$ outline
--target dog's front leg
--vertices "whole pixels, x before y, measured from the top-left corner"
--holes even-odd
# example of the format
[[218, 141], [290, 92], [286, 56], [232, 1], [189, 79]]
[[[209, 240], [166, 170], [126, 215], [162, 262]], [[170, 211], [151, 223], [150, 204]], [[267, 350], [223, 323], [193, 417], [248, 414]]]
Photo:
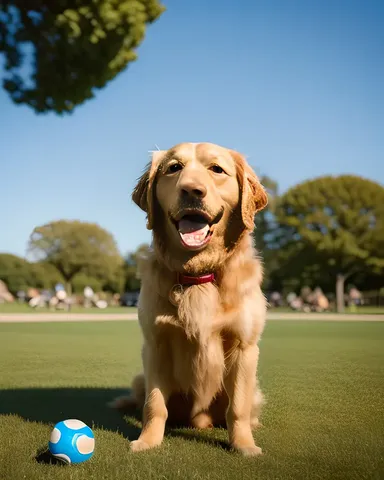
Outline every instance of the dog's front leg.
[[146, 353], [152, 357], [144, 359], [144, 366], [146, 382], [146, 395], [145, 404], [143, 410], [143, 428], [138, 440], [131, 442], [130, 447], [131, 451], [143, 451], [160, 445], [164, 436], [165, 426], [168, 415], [167, 407], [166, 406], [170, 393], [167, 388], [167, 383], [161, 374], [160, 369], [161, 363], [157, 357], [154, 349], [148, 349]]
[[258, 345], [252, 345], [244, 348], [239, 348], [234, 356], [232, 365], [225, 378], [224, 384], [229, 400], [229, 404], [226, 416], [227, 425], [231, 446], [245, 455], [249, 456], [253, 456], [261, 454], [261, 449], [255, 445], [251, 427], [251, 415], [256, 378], [256, 374], [259, 352]]

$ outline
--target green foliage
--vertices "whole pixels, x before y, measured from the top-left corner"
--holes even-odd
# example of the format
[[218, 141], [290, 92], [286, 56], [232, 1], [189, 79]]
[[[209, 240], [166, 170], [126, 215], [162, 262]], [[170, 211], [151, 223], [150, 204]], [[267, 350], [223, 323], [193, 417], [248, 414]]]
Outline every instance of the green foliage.
[[384, 188], [375, 182], [349, 174], [336, 177], [327, 176], [307, 181], [292, 188], [279, 199], [276, 214], [278, 225], [276, 237], [279, 241], [278, 255], [282, 266], [279, 272], [280, 276], [298, 280], [309, 285], [317, 284], [322, 287], [336, 281], [337, 309], [342, 312], [344, 305], [344, 287], [346, 279], [360, 271], [375, 275], [381, 275], [384, 270]]
[[125, 260], [124, 269], [124, 275], [125, 279], [124, 284], [124, 291], [136, 291], [140, 289], [140, 280], [137, 276], [137, 270], [139, 258], [146, 255], [150, 248], [147, 244], [143, 244], [138, 247], [136, 251], [128, 254]]
[[30, 282], [29, 286], [40, 289], [53, 289], [57, 283], [62, 283], [63, 279], [62, 275], [58, 272], [56, 268], [50, 264], [45, 262], [37, 262], [35, 263], [29, 263], [30, 269]]
[[136, 266], [126, 266], [125, 270], [125, 274], [124, 291], [128, 292], [132, 292], [137, 291], [140, 289], [140, 285], [141, 285], [140, 281], [141, 280], [136, 277], [136, 270], [137, 272]]
[[267, 176], [263, 176], [259, 179], [261, 183], [267, 191], [268, 197], [268, 206], [256, 214], [255, 221], [255, 227], [254, 236], [258, 250], [263, 253], [267, 250], [270, 240], [271, 235], [274, 231], [275, 225], [274, 211], [276, 206], [276, 202], [278, 197], [278, 187], [277, 183]]
[[98, 225], [86, 222], [61, 220], [52, 222], [34, 229], [29, 240], [29, 251], [38, 258], [54, 266], [70, 287], [75, 275], [80, 272], [97, 279], [103, 279], [105, 283], [109, 281], [113, 282], [122, 265], [122, 260], [112, 235]]
[[107, 292], [116, 293], [123, 293], [125, 279], [123, 259], [121, 259], [121, 265], [111, 274], [107, 276], [98, 276], [96, 277], [101, 283], [103, 291]]
[[[37, 113], [52, 111], [59, 114], [71, 112], [75, 107], [94, 96], [94, 90], [102, 88], [129, 64], [137, 58], [135, 50], [144, 39], [146, 26], [159, 18], [165, 9], [157, 0], [70, 0], [50, 1], [34, 0], [27, 2], [20, 0], [5, 0], [0, 3], [0, 50], [6, 58], [5, 68], [8, 73], [3, 80], [3, 86], [16, 104], [29, 104]], [[29, 57], [25, 53], [25, 45], [32, 45], [33, 49], [32, 73], [28, 83], [22, 75]]]
[[261, 183], [267, 191], [268, 197], [268, 204], [266, 208], [257, 213], [255, 220], [254, 238], [256, 247], [262, 258], [264, 266], [264, 277], [263, 286], [267, 291], [272, 285], [274, 277], [274, 272], [276, 268], [276, 256], [274, 250], [274, 237], [276, 229], [276, 220], [274, 214], [278, 197], [278, 184], [268, 176], [261, 176], [260, 179]]
[[103, 286], [102, 281], [93, 277], [90, 277], [83, 273], [80, 273], [75, 275], [72, 281], [73, 292], [79, 294], [83, 294], [84, 289], [87, 285], [92, 288], [94, 292], [98, 292], [102, 291]]
[[4, 281], [11, 293], [15, 294], [20, 290], [26, 290], [31, 287], [42, 289], [49, 289], [53, 288], [55, 284], [63, 280], [59, 272], [51, 265], [41, 262], [35, 263], [31, 263], [24, 259], [15, 255], [7, 254], [0, 254], [0, 279]]
[[12, 294], [16, 294], [18, 290], [23, 290], [27, 289], [30, 285], [31, 278], [30, 273], [30, 266], [28, 262], [24, 259], [14, 255], [8, 254], [0, 254], [0, 280], [3, 280]]
[[350, 277], [359, 289], [378, 288], [382, 285], [384, 249], [383, 236], [383, 187], [373, 182], [357, 177], [348, 175], [339, 177], [323, 177], [306, 182], [291, 189], [279, 198], [276, 184], [267, 177], [261, 179], [268, 191], [270, 203], [268, 207], [257, 215], [255, 220], [256, 226], [255, 232], [256, 246], [261, 253], [265, 267], [265, 277], [263, 288], [268, 291], [277, 290], [286, 292], [293, 290], [298, 293], [302, 285], [313, 287], [320, 286], [325, 292], [334, 291], [336, 274], [343, 273], [344, 279]]
[[[281, 197], [277, 211], [277, 218], [285, 234], [286, 247], [296, 242], [301, 245], [299, 258], [303, 248], [308, 248], [313, 257], [325, 267], [333, 272], [348, 275], [362, 268], [371, 268], [381, 270], [384, 266], [384, 187], [372, 181], [352, 175], [344, 175], [336, 177], [327, 176], [305, 182], [291, 189]], [[307, 260], [302, 258], [301, 265]]]

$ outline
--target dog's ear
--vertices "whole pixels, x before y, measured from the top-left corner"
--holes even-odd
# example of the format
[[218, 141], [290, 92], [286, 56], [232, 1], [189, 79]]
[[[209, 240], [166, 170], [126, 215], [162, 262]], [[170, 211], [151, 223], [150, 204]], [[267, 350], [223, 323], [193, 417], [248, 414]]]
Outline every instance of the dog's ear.
[[254, 230], [254, 218], [257, 212], [265, 208], [268, 203], [268, 199], [267, 192], [261, 184], [256, 174], [241, 154], [235, 151], [230, 151], [236, 163], [239, 184], [241, 195], [241, 213], [244, 226], [249, 230]]
[[151, 230], [153, 227], [153, 215], [154, 193], [154, 182], [161, 162], [165, 155], [166, 151], [154, 151], [152, 155], [152, 160], [147, 166], [143, 174], [138, 180], [137, 184], [134, 189], [132, 195], [132, 199], [147, 215], [147, 229]]

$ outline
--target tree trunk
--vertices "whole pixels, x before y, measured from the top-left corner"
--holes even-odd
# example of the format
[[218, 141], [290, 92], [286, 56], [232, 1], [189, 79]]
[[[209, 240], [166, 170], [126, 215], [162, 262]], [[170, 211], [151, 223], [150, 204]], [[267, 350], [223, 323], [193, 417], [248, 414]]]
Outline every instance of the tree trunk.
[[66, 292], [68, 296], [71, 296], [72, 294], [72, 285], [70, 280], [66, 280], [66, 286], [65, 284], [66, 290]]
[[336, 298], [337, 312], [339, 313], [343, 313], [344, 311], [344, 293], [345, 275], [341, 274], [337, 274], [336, 285]]

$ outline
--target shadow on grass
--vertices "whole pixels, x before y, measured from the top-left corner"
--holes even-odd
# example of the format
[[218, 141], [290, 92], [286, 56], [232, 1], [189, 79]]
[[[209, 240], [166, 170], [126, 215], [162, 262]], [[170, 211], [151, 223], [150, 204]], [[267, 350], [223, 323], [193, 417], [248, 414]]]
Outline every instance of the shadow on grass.
[[[141, 411], [135, 410], [123, 414], [107, 405], [114, 398], [128, 393], [128, 389], [104, 388], [93, 388], [35, 388], [0, 390], [0, 414], [13, 414], [18, 415], [26, 420], [40, 422], [52, 425], [62, 420], [74, 418], [82, 421], [92, 428], [98, 428], [121, 434], [130, 441], [138, 439], [141, 429]], [[208, 432], [192, 429], [167, 428], [166, 436], [196, 441], [229, 450], [229, 446], [226, 442], [213, 438]], [[50, 455], [49, 451], [45, 449], [38, 452], [36, 458], [36, 462], [50, 464], [63, 464]]]
[[[20, 389], [0, 390], [0, 414], [17, 414], [26, 420], [54, 424], [62, 420], [73, 418], [81, 420], [92, 428], [98, 428], [120, 433], [130, 440], [138, 438], [140, 431], [135, 422], [123, 417], [118, 411], [110, 408], [107, 404], [117, 396], [128, 393], [126, 389], [90, 388], [30, 388], [26, 389]], [[140, 412], [133, 412], [129, 415], [140, 421]]]
[[48, 449], [49, 448], [45, 448], [40, 450], [39, 451], [35, 458], [36, 462], [41, 464], [52, 465], [64, 466], [67, 464], [52, 455]]
[[166, 435], [169, 437], [179, 438], [190, 441], [197, 441], [214, 447], [218, 447], [224, 450], [229, 451], [231, 450], [229, 443], [210, 436], [210, 430], [201, 430], [189, 428], [185, 430], [173, 429], [167, 429]]
[[[30, 388], [26, 389], [18, 389], [0, 390], [0, 414], [11, 414], [18, 415], [25, 420], [53, 424], [66, 419], [76, 418], [82, 421], [92, 428], [98, 428], [120, 433], [129, 440], [136, 440], [141, 432], [138, 424], [141, 420], [141, 412], [137, 411], [130, 412], [128, 416], [124, 416], [119, 412], [111, 408], [106, 404], [116, 397], [127, 393], [127, 389], [89, 388]], [[54, 459], [46, 447], [38, 452], [35, 458], [38, 463], [64, 465], [60, 460]]]

